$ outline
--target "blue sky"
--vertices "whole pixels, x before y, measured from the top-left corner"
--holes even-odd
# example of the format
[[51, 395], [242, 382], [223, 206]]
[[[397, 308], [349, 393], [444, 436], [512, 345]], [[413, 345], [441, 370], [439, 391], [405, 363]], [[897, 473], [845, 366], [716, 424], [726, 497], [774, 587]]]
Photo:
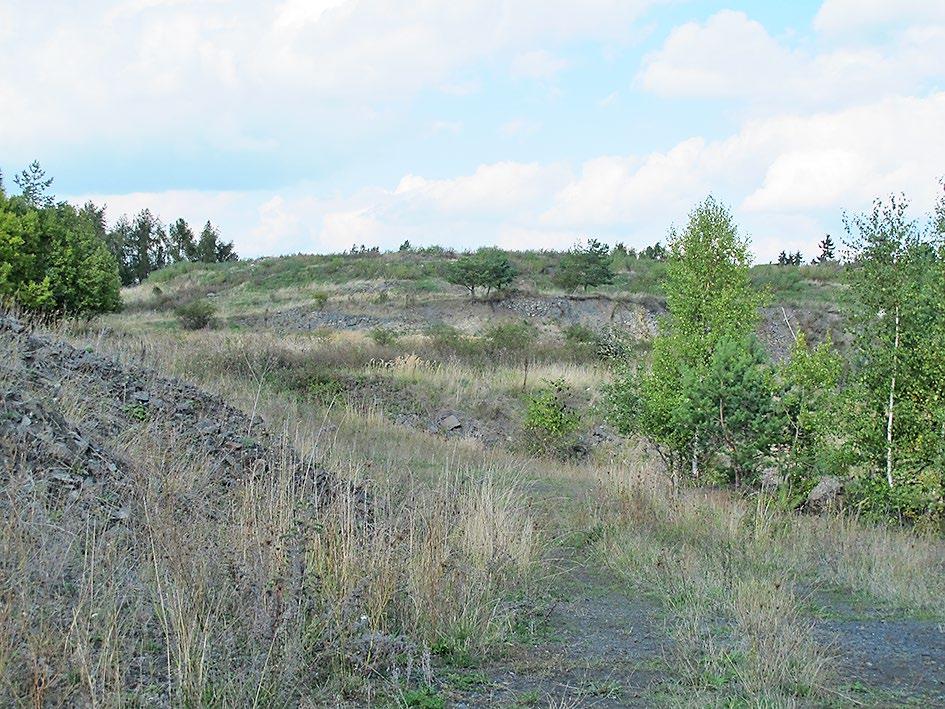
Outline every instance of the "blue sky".
[[452, 0], [448, 3], [377, 0], [85, 0], [0, 0], [0, 165], [8, 179], [34, 157], [54, 176], [58, 196], [107, 204], [110, 218], [148, 206], [165, 219], [214, 220], [244, 255], [343, 250], [355, 242], [394, 248], [403, 240], [468, 248], [491, 243], [511, 248], [565, 248], [586, 235], [642, 247], [659, 239], [709, 192], [730, 203], [759, 260], [770, 260], [783, 248], [813, 254], [824, 231], [839, 232], [841, 211], [863, 209], [876, 196], [905, 190], [918, 213], [932, 206], [945, 170], [945, 3], [928, 0], [825, 0], [821, 2], [710, 2], [706, 0]]

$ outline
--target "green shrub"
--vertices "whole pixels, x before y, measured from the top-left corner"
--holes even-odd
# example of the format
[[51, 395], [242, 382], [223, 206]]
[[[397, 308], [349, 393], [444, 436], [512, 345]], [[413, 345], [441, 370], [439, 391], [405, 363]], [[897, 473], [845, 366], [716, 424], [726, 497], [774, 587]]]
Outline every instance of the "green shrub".
[[175, 313], [182, 327], [187, 330], [197, 330], [207, 328], [213, 324], [216, 308], [209, 300], [201, 299], [180, 306], [175, 309]]
[[344, 387], [342, 383], [328, 375], [321, 374], [313, 377], [309, 382], [307, 388], [308, 395], [317, 403], [321, 405], [326, 405], [330, 404], [344, 394]]
[[502, 358], [518, 358], [524, 355], [537, 339], [537, 331], [534, 326], [527, 322], [523, 321], [516, 323], [505, 323], [493, 325], [487, 328], [484, 334], [490, 356], [495, 360]]
[[572, 291], [581, 286], [586, 293], [589, 287], [609, 284], [613, 282], [612, 260], [609, 254], [609, 247], [595, 239], [589, 239], [584, 246], [579, 245], [561, 257], [553, 282], [567, 292]]
[[469, 292], [471, 297], [475, 297], [477, 287], [485, 288], [487, 297], [493, 292], [508, 287], [518, 275], [517, 269], [513, 266], [505, 252], [495, 248], [483, 248], [472, 254], [466, 254], [450, 265], [446, 278], [449, 283], [465, 287]]
[[445, 323], [434, 323], [427, 327], [424, 334], [429, 338], [432, 346], [435, 350], [442, 351], [454, 351], [459, 349], [464, 337], [460, 330], [452, 326]]
[[529, 400], [525, 413], [524, 430], [526, 434], [526, 446], [532, 452], [543, 454], [564, 452], [571, 442], [572, 436], [580, 424], [580, 417], [567, 402], [569, 391], [564, 381], [559, 379], [551, 382]]
[[312, 298], [313, 303], [316, 309], [320, 311], [324, 309], [328, 302], [330, 297], [328, 293], [324, 291], [317, 291], [313, 293]]
[[389, 328], [381, 327], [371, 329], [370, 334], [371, 339], [379, 346], [388, 346], [394, 344], [398, 338], [397, 332]]

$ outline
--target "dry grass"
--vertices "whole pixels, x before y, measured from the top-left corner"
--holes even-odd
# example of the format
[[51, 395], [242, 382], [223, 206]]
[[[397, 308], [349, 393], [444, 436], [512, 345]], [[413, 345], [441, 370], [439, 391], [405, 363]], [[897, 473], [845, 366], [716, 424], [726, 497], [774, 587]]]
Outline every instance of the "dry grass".
[[[401, 437], [370, 415], [340, 410], [335, 425], [293, 399], [272, 396], [252, 379], [193, 366], [194, 342], [98, 336], [94, 331], [83, 337], [130, 362], [147, 361], [170, 372], [186, 372], [246, 410], [254, 408], [303, 453], [317, 455], [336, 476], [363, 484], [369, 497], [350, 484], [338, 484], [330, 496], [321, 495], [311, 474], [301, 478], [285, 458], [263, 479], [246, 478], [224, 491], [212, 484], [213, 461], [194, 457], [194, 451], [167, 444], [176, 437], [156, 422], [128, 430], [111, 444], [136, 463], [121, 489], [131, 516], [119, 525], [54, 505], [27, 472], [0, 469], [3, 491], [0, 527], [0, 694], [16, 705], [92, 704], [271, 706], [351, 696], [370, 705], [378, 692], [390, 692], [389, 679], [430, 682], [430, 653], [476, 653], [506, 636], [536, 575], [543, 550], [542, 536], [525, 494], [520, 468], [508, 459], [487, 462], [480, 451], [445, 445], [434, 451], [418, 436]], [[60, 388], [58, 406], [71, 418], [82, 419], [90, 405], [74, 385]], [[388, 444], [376, 440], [378, 430], [388, 430]], [[425, 460], [417, 472], [404, 463]]]
[[[298, 450], [372, 493], [373, 512], [367, 524], [352, 489], [342, 487], [326, 506], [311, 505], [311, 493], [283, 474], [264, 482], [249, 482], [211, 505], [203, 485], [207, 461], [174, 459], [156, 430], [124, 443], [141, 465], [139, 515], [120, 536], [94, 526], [55, 536], [63, 522], [49, 518], [38, 499], [20, 506], [0, 530], [0, 559], [7, 559], [0, 612], [0, 677], [13, 697], [92, 697], [107, 705], [130, 686], [140, 700], [200, 703], [206, 695], [236, 704], [267, 704], [322, 692], [370, 703], [386, 685], [381, 676], [430, 683], [430, 653], [473, 653], [504, 637], [517, 611], [510, 599], [533, 585], [550, 535], [602, 530], [593, 552], [636, 591], [656, 596], [666, 610], [671, 668], [684, 687], [680, 701], [774, 705], [827, 701], [835, 679], [827, 669], [830, 650], [815, 643], [809, 609], [819, 591], [835, 589], [908, 612], [945, 616], [945, 552], [941, 541], [904, 530], [874, 528], [848, 518], [799, 516], [778, 511], [759, 498], [745, 500], [718, 491], [690, 490], [675, 497], [642, 447], [617, 448], [610, 464], [537, 460], [463, 440], [446, 440], [394, 424], [380, 409], [337, 403], [321, 409], [272, 386], [268, 377], [274, 356], [363, 371], [437, 391], [444, 401], [503, 401], [522, 381], [514, 366], [479, 373], [458, 362], [433, 363], [427, 358], [380, 347], [361, 334], [280, 336], [226, 332], [121, 334], [89, 331], [72, 336], [133, 364], [153, 366], [201, 385], [246, 411], [255, 409]], [[531, 371], [529, 381], [564, 376], [574, 387], [596, 389], [604, 373], [572, 364], [552, 364]], [[37, 591], [66, 577], [84, 591], [68, 606], [60, 599], [39, 614], [23, 615]], [[86, 403], [66, 387], [62, 403], [77, 417]], [[20, 565], [33, 569], [22, 583], [12, 579]], [[141, 676], [163, 679], [144, 685]]]
[[716, 491], [685, 490], [675, 497], [664, 479], [653, 475], [654, 464], [639, 453], [631, 466], [609, 470], [602, 480], [596, 517], [604, 532], [594, 551], [636, 591], [654, 595], [667, 611], [667, 633], [672, 640], [671, 663], [699, 704], [720, 696], [740, 701], [786, 703], [829, 696], [834, 679], [828, 669], [831, 651], [815, 642], [808, 608], [820, 590], [838, 589], [877, 605], [891, 605], [903, 612], [944, 615], [945, 567], [942, 540], [917, 536], [912, 531], [873, 527], [843, 516], [811, 517], [778, 511], [762, 497], [746, 500]]

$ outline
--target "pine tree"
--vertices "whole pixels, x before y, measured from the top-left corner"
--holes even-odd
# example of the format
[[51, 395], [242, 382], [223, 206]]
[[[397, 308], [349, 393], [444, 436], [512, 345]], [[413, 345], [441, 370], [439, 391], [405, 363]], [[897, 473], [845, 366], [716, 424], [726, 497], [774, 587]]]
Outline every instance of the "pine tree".
[[158, 218], [148, 209], [143, 209], [135, 218], [129, 235], [130, 243], [127, 248], [128, 258], [128, 264], [134, 283], [142, 283], [152, 271], [159, 269], [167, 264], [167, 240], [163, 226]]
[[168, 248], [169, 258], [172, 263], [195, 260], [197, 252], [194, 233], [187, 223], [183, 218], [179, 218], [168, 228]]
[[578, 287], [583, 287], [585, 292], [590, 287], [608, 284], [613, 282], [612, 260], [608, 246], [591, 237], [584, 246], [577, 246], [562, 257], [554, 280], [557, 285], [567, 291], [571, 291]]
[[817, 260], [818, 263], [825, 263], [833, 261], [835, 256], [835, 249], [831, 234], [826, 234], [824, 239], [818, 244], [821, 252]]
[[15, 184], [20, 188], [23, 199], [31, 206], [38, 209], [52, 206], [55, 200], [53, 196], [47, 192], [53, 182], [53, 178], [47, 178], [45, 172], [40, 166], [39, 162], [34, 160], [31, 164], [18, 175], [14, 177]]

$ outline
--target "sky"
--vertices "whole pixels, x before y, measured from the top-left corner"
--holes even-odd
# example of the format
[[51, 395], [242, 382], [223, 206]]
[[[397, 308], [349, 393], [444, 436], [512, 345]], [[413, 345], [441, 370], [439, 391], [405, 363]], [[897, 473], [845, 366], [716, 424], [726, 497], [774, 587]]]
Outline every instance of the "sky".
[[566, 249], [588, 236], [639, 248], [660, 240], [710, 193], [730, 206], [758, 261], [772, 260], [783, 249], [814, 256], [824, 233], [842, 236], [842, 214], [865, 210], [875, 197], [905, 192], [919, 217], [937, 199], [945, 169], [945, 3], [940, 0], [795, 0], [791, 2], [667, 0], [0, 0], [0, 165], [9, 191], [13, 175], [36, 158], [52, 177], [58, 198], [106, 205], [110, 221], [148, 206], [167, 222], [183, 217], [198, 227], [210, 218], [244, 257], [346, 250], [356, 243], [390, 249], [407, 240], [416, 245]]

